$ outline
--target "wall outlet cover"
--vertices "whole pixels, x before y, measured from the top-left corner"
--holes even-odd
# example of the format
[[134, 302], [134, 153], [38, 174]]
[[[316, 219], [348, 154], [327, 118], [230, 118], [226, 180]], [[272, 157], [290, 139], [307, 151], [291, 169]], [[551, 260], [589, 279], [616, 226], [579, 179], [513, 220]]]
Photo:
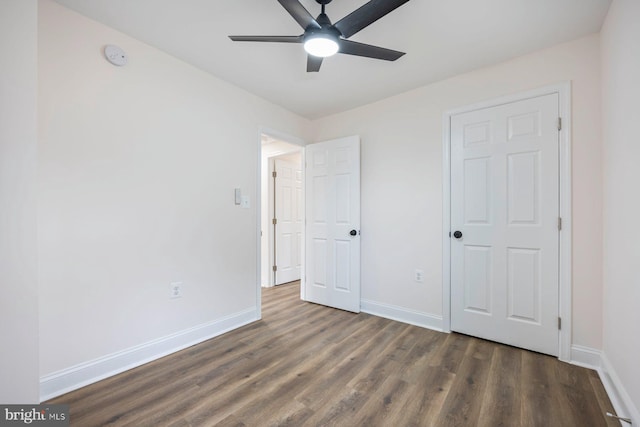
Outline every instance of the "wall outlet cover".
[[172, 282], [170, 285], [170, 295], [169, 295], [171, 299], [179, 298], [183, 296], [182, 291], [182, 282]]

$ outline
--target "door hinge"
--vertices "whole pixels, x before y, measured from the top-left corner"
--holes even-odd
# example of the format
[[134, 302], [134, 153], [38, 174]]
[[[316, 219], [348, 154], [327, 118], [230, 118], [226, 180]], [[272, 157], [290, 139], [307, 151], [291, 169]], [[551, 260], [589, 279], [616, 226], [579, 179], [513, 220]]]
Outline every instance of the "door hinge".
[[275, 218], [272, 219], [272, 224], [275, 225], [277, 225], [277, 219]]
[[272, 268], [275, 273], [277, 271], [277, 267], [275, 264]]
[[562, 130], [562, 121], [561, 117], [558, 117], [557, 126], [558, 131]]
[[561, 321], [561, 317], [558, 317], [558, 330], [561, 330], [562, 323]]
[[558, 230], [561, 231], [562, 229], [562, 218], [560, 217], [558, 217]]
[[272, 172], [272, 177], [275, 178], [277, 177], [277, 172], [275, 171]]

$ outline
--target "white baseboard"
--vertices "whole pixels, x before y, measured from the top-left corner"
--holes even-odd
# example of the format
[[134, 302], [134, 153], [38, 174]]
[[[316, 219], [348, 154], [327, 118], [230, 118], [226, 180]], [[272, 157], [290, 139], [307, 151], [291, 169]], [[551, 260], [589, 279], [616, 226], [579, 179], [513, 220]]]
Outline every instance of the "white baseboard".
[[[604, 386], [618, 416], [632, 419], [632, 425], [636, 426], [640, 424], [640, 414], [639, 409], [634, 403], [624, 387], [620, 379], [604, 352], [601, 357], [601, 367], [598, 371], [599, 375]], [[626, 427], [629, 425], [625, 423], [620, 424]]]
[[256, 308], [252, 308], [203, 324], [133, 347], [67, 368], [44, 376], [40, 378], [40, 400], [44, 401], [136, 367], [212, 338], [252, 322], [258, 320], [258, 314]]
[[576, 365], [587, 368], [595, 370], [599, 369], [601, 365], [601, 351], [596, 349], [578, 345], [572, 345], [571, 350], [570, 363]]
[[[571, 359], [570, 363], [580, 366], [592, 369], [597, 371], [614, 408], [618, 416], [633, 419], [633, 425], [640, 423], [640, 416], [637, 408], [632, 401], [606, 356], [602, 351], [578, 345], [571, 345]], [[621, 423], [622, 426], [627, 427], [627, 423]]]
[[418, 326], [442, 332], [443, 330], [443, 317], [392, 305], [366, 300], [361, 300], [361, 311], [369, 314]]

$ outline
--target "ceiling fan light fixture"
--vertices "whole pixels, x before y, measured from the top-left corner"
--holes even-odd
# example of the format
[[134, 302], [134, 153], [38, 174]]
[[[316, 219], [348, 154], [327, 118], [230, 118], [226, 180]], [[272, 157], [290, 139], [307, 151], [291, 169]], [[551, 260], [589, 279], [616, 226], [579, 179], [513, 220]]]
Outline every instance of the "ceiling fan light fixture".
[[333, 55], [338, 52], [339, 48], [337, 41], [332, 38], [325, 35], [319, 35], [314, 37], [308, 38], [304, 43], [304, 48], [307, 53], [314, 56], [321, 57], [328, 57]]
[[324, 58], [338, 53], [389, 61], [395, 61], [405, 53], [390, 49], [348, 40], [349, 38], [410, 0], [371, 0], [333, 24], [325, 12], [326, 5], [333, 0], [315, 0], [321, 7], [321, 12], [315, 19], [303, 5], [300, 0], [277, 0], [280, 4], [297, 22], [304, 30], [303, 34], [296, 36], [229, 36], [232, 41], [252, 42], [299, 43], [304, 44], [304, 48], [307, 54], [307, 72], [318, 72]]

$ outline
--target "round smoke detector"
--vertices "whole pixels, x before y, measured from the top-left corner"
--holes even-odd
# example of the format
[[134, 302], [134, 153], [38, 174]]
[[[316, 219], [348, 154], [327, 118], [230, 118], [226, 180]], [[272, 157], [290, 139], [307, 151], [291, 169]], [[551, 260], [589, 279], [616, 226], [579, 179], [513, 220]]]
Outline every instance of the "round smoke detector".
[[104, 49], [104, 53], [105, 57], [108, 61], [114, 65], [119, 66], [123, 66], [127, 64], [128, 58], [126, 54], [120, 47], [113, 45], [107, 45]]

